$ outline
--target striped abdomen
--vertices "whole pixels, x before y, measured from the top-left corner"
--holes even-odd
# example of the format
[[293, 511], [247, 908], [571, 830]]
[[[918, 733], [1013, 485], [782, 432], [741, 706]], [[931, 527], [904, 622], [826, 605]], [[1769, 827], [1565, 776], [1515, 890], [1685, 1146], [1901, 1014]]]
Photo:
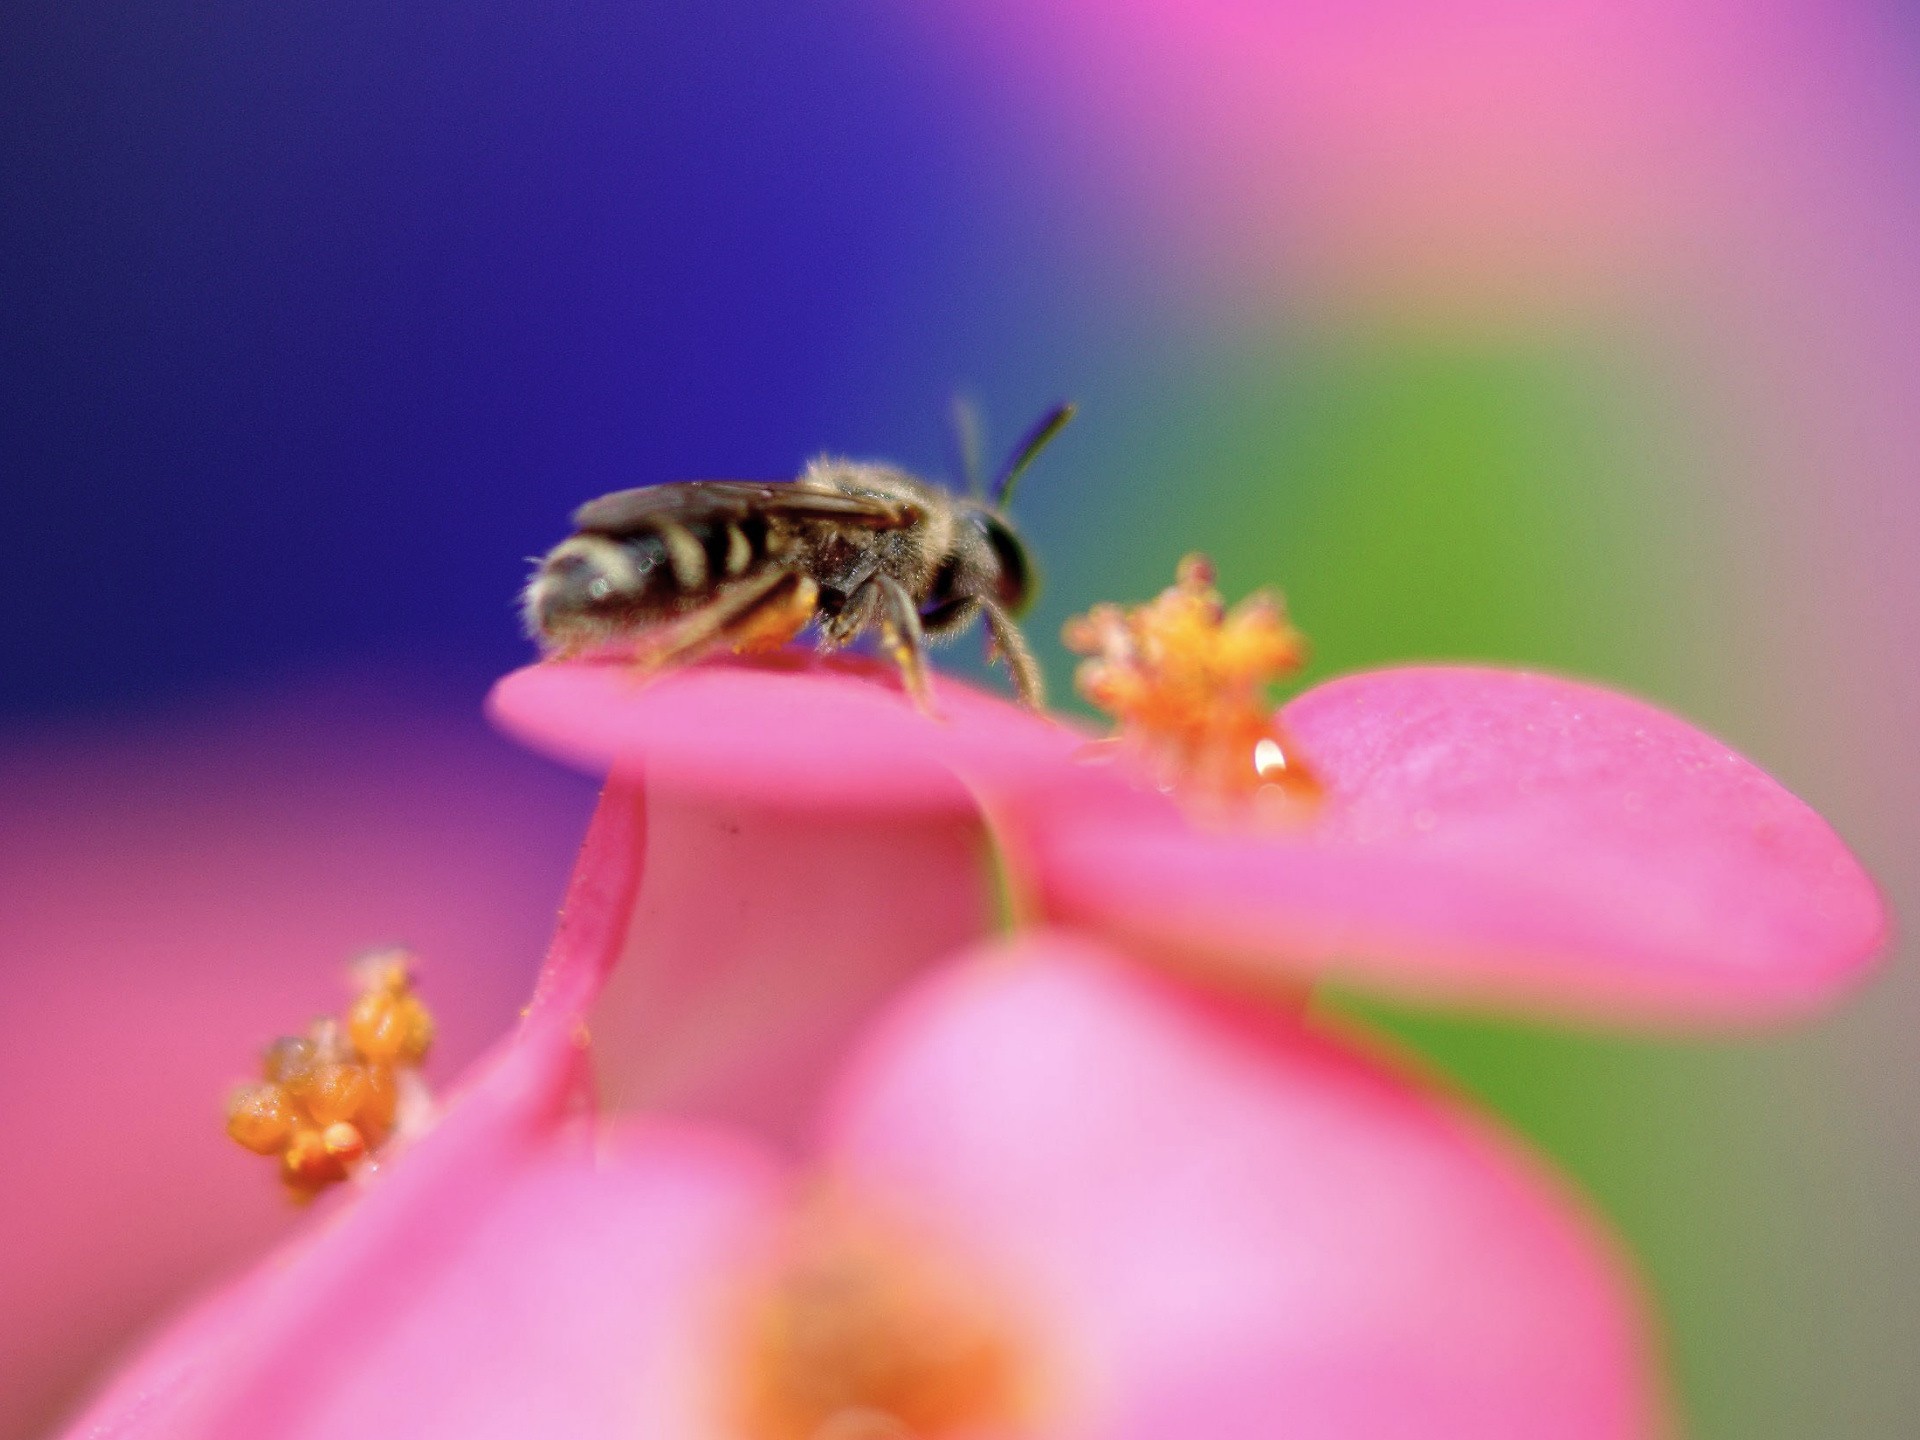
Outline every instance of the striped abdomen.
[[529, 632], [552, 643], [601, 638], [697, 607], [728, 582], [751, 574], [768, 562], [770, 529], [764, 516], [747, 515], [732, 519], [715, 518], [686, 522], [662, 518], [624, 535], [582, 532], [563, 542], [545, 557], [525, 593], [523, 604]]

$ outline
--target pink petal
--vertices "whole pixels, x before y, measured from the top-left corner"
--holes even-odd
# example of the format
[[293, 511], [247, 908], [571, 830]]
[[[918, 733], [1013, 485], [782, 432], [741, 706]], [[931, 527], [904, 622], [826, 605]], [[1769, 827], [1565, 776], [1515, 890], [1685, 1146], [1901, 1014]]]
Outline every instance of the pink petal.
[[0, 1434], [42, 1433], [107, 1355], [209, 1278], [264, 1253], [295, 1224], [264, 1164], [220, 1133], [226, 1090], [252, 1073], [262, 1043], [346, 1001], [346, 963], [361, 949], [400, 940], [421, 951], [423, 988], [441, 1026], [430, 1076], [451, 1076], [511, 1026], [542, 948], [590, 796], [571, 777], [547, 773], [491, 736], [471, 715], [385, 682], [337, 680], [82, 737], [13, 744], [0, 765], [0, 1001], [11, 1038], [0, 1054], [0, 1128], [10, 1148], [0, 1271]]
[[1484, 1122], [1359, 1054], [1280, 1021], [1209, 1004], [1082, 940], [1046, 935], [953, 972], [900, 1015], [855, 1070], [828, 1132], [840, 1172], [948, 1242], [1022, 1319], [1051, 1380], [1047, 1433], [1101, 1440], [1230, 1440], [1269, 1436], [1600, 1439], [1650, 1434], [1655, 1409], [1632, 1288], [1612, 1247], [1565, 1188]]
[[431, 1131], [393, 1157], [325, 1226], [164, 1337], [95, 1406], [74, 1434], [322, 1435], [344, 1425], [381, 1435], [711, 1435], [719, 1421], [694, 1413], [708, 1397], [699, 1367], [722, 1353], [700, 1339], [700, 1317], [728, 1262], [747, 1263], [774, 1183], [762, 1152], [651, 1140], [626, 1163], [593, 1151], [587, 1048], [631, 1047], [610, 1069], [647, 1103], [701, 1114], [740, 1108], [765, 1131], [789, 1130], [854, 1025], [950, 941], [976, 938], [987, 921], [976, 820], [944, 814], [833, 819], [643, 796], [629, 780], [609, 785], [587, 836], [550, 954], [520, 1028], [469, 1075]]
[[777, 1173], [751, 1152], [713, 1137], [644, 1128], [583, 1156], [534, 1169], [421, 1278], [417, 1301], [392, 1306], [359, 1325], [306, 1406], [287, 1406], [274, 1395], [256, 1424], [237, 1427], [233, 1435], [452, 1437], [515, 1440], [542, 1435], [615, 1440], [714, 1436], [725, 1432], [715, 1408], [726, 1399], [713, 1371], [727, 1359], [726, 1327], [740, 1268], [757, 1256], [785, 1200]]
[[1758, 1020], [1804, 1013], [1858, 980], [1887, 944], [1888, 918], [1873, 882], [1821, 817], [1750, 762], [1678, 719], [1626, 696], [1556, 678], [1490, 669], [1390, 670], [1333, 681], [1285, 707], [1285, 724], [1330, 791], [1317, 820], [1299, 835], [1267, 837], [1202, 832], [1136, 803], [1124, 824], [1092, 804], [1041, 823], [1032, 843], [1050, 913], [1155, 945], [1316, 977], [1329, 974], [1406, 995], [1658, 1020]]
[[[92, 1437], [204, 1437], [209, 1440], [460, 1437], [695, 1440], [724, 1433], [716, 1407], [725, 1397], [711, 1370], [727, 1354], [720, 1343], [740, 1266], [760, 1252], [783, 1199], [777, 1174], [751, 1151], [703, 1133], [651, 1125], [591, 1152], [548, 1148], [511, 1173], [462, 1188], [453, 1173], [403, 1200], [411, 1243], [403, 1254], [340, 1256], [367, 1221], [363, 1212], [316, 1242], [287, 1269], [262, 1271], [220, 1306], [197, 1318], [198, 1363], [182, 1365], [177, 1352], [129, 1377], [70, 1433]], [[310, 1308], [298, 1291], [317, 1282], [330, 1292], [310, 1323], [294, 1334], [277, 1323], [285, 1307]]]
[[603, 1101], [613, 1110], [646, 1110], [746, 1126], [763, 1140], [790, 1146], [868, 1017], [916, 975], [987, 935], [995, 922], [985, 834], [971, 811], [856, 812], [789, 808], [749, 799], [690, 794], [650, 784], [645, 799], [643, 877], [611, 981], [588, 1017]]
[[591, 1017], [597, 1069], [610, 1104], [744, 1124], [775, 1144], [788, 1145], [865, 1018], [911, 975], [984, 936], [994, 923], [988, 846], [980, 819], [980, 793], [1039, 777], [1056, 784], [1082, 736], [961, 684], [939, 682], [939, 720], [914, 710], [890, 667], [852, 658], [824, 659], [786, 652], [754, 662], [715, 662], [642, 678], [627, 664], [605, 660], [536, 665], [504, 678], [489, 701], [494, 720], [539, 748], [587, 768], [646, 783], [646, 877], [613, 985]]
[[972, 808], [962, 781], [998, 790], [1060, 765], [1084, 742], [1078, 733], [955, 681], [936, 680], [939, 719], [916, 712], [887, 667], [855, 659], [823, 659], [784, 652], [763, 660], [707, 663], [644, 679], [624, 664], [586, 661], [534, 665], [504, 678], [490, 696], [489, 711], [496, 723], [534, 748], [593, 773], [637, 769], [676, 788], [796, 806], [880, 809]]
[[429, 1132], [381, 1163], [369, 1186], [339, 1206], [332, 1225], [308, 1228], [288, 1251], [173, 1328], [132, 1364], [73, 1430], [78, 1435], [254, 1434], [291, 1432], [307, 1408], [322, 1403], [350, 1366], [353, 1348], [376, 1321], [405, 1314], [416, 1297], [431, 1294], [444, 1268], [491, 1212], [533, 1172], [585, 1151], [586, 1129], [569, 1121], [586, 1113], [584, 1013], [598, 995], [624, 938], [638, 883], [641, 808], [632, 792], [615, 790], [597, 811], [570, 884], [565, 909], [532, 1001], [519, 1028], [474, 1069]]

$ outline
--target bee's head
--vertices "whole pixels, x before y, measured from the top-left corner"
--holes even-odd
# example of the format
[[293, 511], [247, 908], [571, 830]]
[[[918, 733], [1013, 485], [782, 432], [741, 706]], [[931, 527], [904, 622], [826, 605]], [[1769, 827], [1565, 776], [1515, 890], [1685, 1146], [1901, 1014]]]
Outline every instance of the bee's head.
[[555, 547], [539, 563], [522, 597], [522, 610], [528, 634], [551, 647], [582, 633], [594, 631], [608, 616], [632, 604], [644, 587], [644, 576], [638, 573], [634, 558], [617, 542], [602, 536], [581, 533]]
[[977, 456], [977, 422], [963, 405], [956, 422], [962, 433], [958, 436], [965, 469], [973, 479], [974, 506], [969, 518], [984, 541], [995, 601], [1016, 617], [1029, 607], [1035, 591], [1035, 575], [1024, 544], [1003, 515], [1017, 481], [1036, 456], [1073, 417], [1077, 407], [1064, 401], [1046, 411], [1017, 443], [991, 485], [980, 484], [974, 461]]

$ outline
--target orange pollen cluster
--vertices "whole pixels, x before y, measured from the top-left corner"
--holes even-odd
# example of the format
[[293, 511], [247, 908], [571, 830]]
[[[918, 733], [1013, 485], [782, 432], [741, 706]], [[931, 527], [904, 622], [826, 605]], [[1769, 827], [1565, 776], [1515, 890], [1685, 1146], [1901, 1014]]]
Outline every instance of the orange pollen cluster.
[[1306, 640], [1289, 622], [1278, 593], [1262, 589], [1228, 609], [1216, 587], [1214, 567], [1204, 556], [1191, 555], [1180, 561], [1175, 584], [1143, 606], [1100, 605], [1068, 622], [1062, 635], [1067, 648], [1086, 657], [1075, 675], [1080, 694], [1116, 721], [1119, 742], [1144, 764], [1153, 783], [1206, 804], [1242, 805], [1276, 799], [1288, 805], [1316, 799], [1320, 786], [1276, 720], [1267, 687], [1297, 671], [1306, 658]]
[[943, 1266], [924, 1246], [836, 1210], [808, 1217], [747, 1315], [738, 1398], [742, 1431], [753, 1440], [922, 1440], [1020, 1430], [1031, 1409], [1031, 1378], [998, 1310], [987, 1303], [976, 1283]]
[[412, 1073], [429, 1050], [435, 1030], [431, 1016], [412, 988], [409, 955], [393, 950], [365, 957], [353, 969], [359, 992], [343, 1020], [317, 1019], [304, 1036], [279, 1037], [264, 1052], [262, 1081], [240, 1087], [228, 1101], [227, 1134], [242, 1146], [259, 1154], [279, 1156], [281, 1177], [293, 1199], [304, 1202], [342, 1179], [393, 1135], [407, 1089], [418, 1084]]

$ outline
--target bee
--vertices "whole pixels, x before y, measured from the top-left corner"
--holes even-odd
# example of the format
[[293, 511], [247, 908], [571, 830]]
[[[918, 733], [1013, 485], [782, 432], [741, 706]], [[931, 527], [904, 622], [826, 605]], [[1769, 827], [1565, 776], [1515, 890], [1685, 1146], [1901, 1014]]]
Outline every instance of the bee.
[[898, 664], [906, 690], [923, 711], [932, 711], [926, 646], [955, 637], [978, 616], [985, 620], [992, 656], [1006, 665], [1022, 702], [1036, 710], [1044, 704], [1043, 675], [1015, 621], [1031, 601], [1036, 579], [1025, 546], [1004, 513], [1012, 488], [1034, 458], [1074, 415], [1074, 407], [1063, 403], [1046, 412], [1020, 440], [990, 487], [980, 486], [964, 420], [960, 446], [973, 489], [963, 496], [887, 464], [816, 458], [792, 481], [695, 480], [618, 491], [587, 503], [572, 516], [575, 533], [541, 558], [521, 600], [527, 631], [551, 658], [611, 645], [628, 646], [644, 670], [678, 665], [722, 649], [749, 651], [777, 647], [816, 622], [820, 649], [831, 652], [874, 630]]

